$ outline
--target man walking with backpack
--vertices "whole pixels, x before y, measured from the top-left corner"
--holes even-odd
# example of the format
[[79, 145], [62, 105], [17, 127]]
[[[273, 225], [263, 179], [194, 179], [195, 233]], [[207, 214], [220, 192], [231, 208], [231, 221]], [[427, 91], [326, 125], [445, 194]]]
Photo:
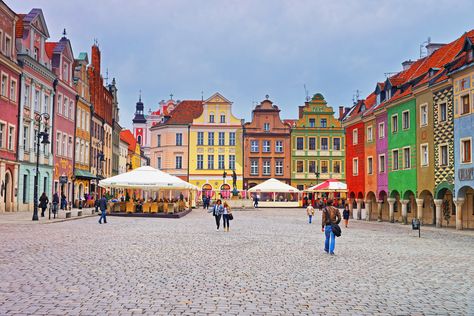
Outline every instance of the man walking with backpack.
[[333, 231], [333, 226], [337, 226], [336, 230], [339, 229], [339, 237], [340, 235], [340, 229], [338, 225], [341, 220], [341, 215], [339, 209], [332, 206], [332, 201], [330, 198], [327, 202], [327, 206], [323, 208], [322, 217], [322, 230], [325, 234], [325, 244], [324, 251], [329, 254], [334, 255], [335, 243], [335, 235]]

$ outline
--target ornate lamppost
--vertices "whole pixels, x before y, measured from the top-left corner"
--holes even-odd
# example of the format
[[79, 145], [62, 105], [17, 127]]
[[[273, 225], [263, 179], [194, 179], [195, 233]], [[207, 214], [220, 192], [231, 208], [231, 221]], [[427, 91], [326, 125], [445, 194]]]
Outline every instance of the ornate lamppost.
[[[103, 152], [98, 152], [97, 155], [96, 159], [97, 159], [96, 172], [96, 176], [95, 195], [95, 200], [97, 201], [98, 197], [98, 192], [99, 174], [99, 166], [101, 166], [101, 162], [105, 161]], [[95, 206], [95, 211], [98, 212], [97, 202], [96, 203], [95, 201], [96, 208]]]
[[[319, 183], [320, 172], [319, 171], [319, 166], [316, 166], [315, 173], [316, 180], [316, 184], [314, 185], [318, 185]], [[316, 195], [317, 197], [317, 193], [316, 191]]]
[[[34, 210], [32, 220], [37, 222], [38, 218], [38, 192], [39, 170], [39, 164], [40, 142], [45, 145], [50, 143], [49, 139], [49, 135], [47, 131], [47, 123], [50, 117], [48, 113], [35, 114], [35, 120], [37, 124], [38, 128], [38, 132], [36, 136], [36, 170], [35, 174], [34, 197]], [[45, 128], [44, 132], [39, 132], [41, 129], [41, 124], [44, 119], [44, 124]]]

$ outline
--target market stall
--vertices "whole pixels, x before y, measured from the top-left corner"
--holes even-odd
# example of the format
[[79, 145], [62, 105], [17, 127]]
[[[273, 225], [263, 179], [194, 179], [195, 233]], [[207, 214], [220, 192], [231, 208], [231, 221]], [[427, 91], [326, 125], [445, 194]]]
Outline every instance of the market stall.
[[293, 187], [274, 178], [270, 178], [264, 182], [257, 185], [248, 190], [252, 198], [256, 194], [259, 198], [259, 207], [298, 207], [300, 199], [301, 192], [297, 189]]

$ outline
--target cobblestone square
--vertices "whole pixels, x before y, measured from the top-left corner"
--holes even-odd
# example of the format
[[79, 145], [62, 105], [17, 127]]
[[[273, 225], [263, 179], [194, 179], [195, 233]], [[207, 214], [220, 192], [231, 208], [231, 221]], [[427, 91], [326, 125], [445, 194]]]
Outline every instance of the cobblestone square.
[[107, 225], [99, 225], [95, 217], [50, 224], [25, 224], [9, 223], [0, 225], [0, 315], [217, 315], [298, 315], [302, 314], [339, 315], [470, 315], [474, 314], [474, 232], [422, 227], [421, 239], [411, 227], [398, 224], [352, 221], [337, 240], [335, 257], [324, 254], [319, 212], [313, 225], [308, 224], [304, 209], [265, 209], [254, 211], [235, 211], [230, 232], [216, 231], [213, 216], [198, 208], [182, 219], [153, 219], [109, 217]]

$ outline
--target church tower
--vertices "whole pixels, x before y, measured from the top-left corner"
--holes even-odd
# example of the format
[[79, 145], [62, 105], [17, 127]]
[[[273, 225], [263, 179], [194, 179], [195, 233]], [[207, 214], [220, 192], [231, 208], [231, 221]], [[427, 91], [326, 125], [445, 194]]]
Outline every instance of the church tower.
[[141, 96], [140, 94], [139, 100], [136, 104], [136, 110], [135, 115], [133, 121], [133, 125], [134, 135], [138, 143], [142, 146], [147, 143], [146, 136], [146, 119], [144, 115], [144, 105], [141, 100]]

